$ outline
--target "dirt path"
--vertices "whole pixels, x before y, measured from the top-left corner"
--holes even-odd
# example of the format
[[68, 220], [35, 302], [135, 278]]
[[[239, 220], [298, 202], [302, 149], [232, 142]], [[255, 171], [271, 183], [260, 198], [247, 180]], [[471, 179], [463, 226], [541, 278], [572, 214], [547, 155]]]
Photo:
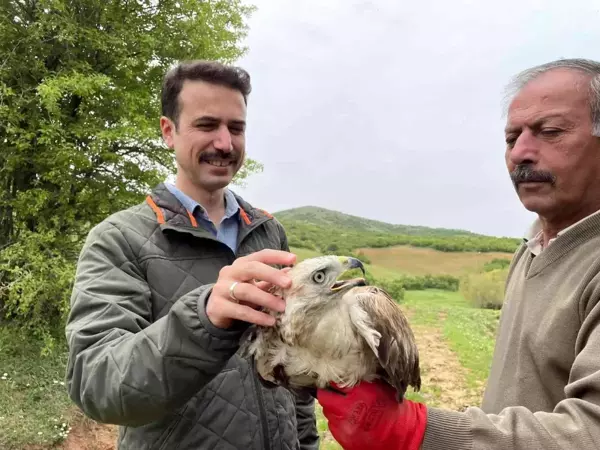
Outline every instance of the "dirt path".
[[[422, 372], [422, 388], [421, 393], [428, 405], [458, 411], [462, 410], [469, 406], [478, 405], [482, 394], [483, 386], [473, 388], [467, 384], [467, 370], [460, 363], [457, 356], [449, 347], [440, 330], [436, 327], [412, 325], [419, 350]], [[407, 315], [410, 318], [410, 311], [406, 311]], [[443, 321], [445, 317], [441, 316], [439, 320]]]
[[100, 424], [86, 417], [78, 411], [75, 410], [72, 428], [66, 440], [51, 449], [62, 450], [116, 450], [118, 428], [112, 425]]

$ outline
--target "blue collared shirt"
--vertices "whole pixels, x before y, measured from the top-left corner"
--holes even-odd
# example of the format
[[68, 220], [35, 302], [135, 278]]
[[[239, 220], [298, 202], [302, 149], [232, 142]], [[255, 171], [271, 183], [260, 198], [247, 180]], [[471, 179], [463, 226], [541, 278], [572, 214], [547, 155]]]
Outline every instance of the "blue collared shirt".
[[186, 209], [192, 213], [197, 222], [212, 233], [220, 241], [226, 244], [235, 253], [237, 249], [237, 241], [239, 225], [239, 213], [240, 207], [235, 197], [231, 191], [227, 189], [224, 190], [225, 202], [225, 214], [217, 229], [209, 218], [204, 209], [201, 205], [178, 189], [172, 183], [164, 182], [167, 188], [182, 204]]

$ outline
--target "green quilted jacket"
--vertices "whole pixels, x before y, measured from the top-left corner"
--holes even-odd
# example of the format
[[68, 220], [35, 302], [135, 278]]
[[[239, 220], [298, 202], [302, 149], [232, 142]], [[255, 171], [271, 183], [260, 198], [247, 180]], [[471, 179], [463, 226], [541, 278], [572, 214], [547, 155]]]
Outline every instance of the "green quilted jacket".
[[71, 300], [71, 308], [66, 328], [69, 350], [66, 380], [69, 395], [86, 415], [100, 422], [120, 425], [118, 450], [213, 450], [317, 450], [319, 445], [313, 397], [300, 398], [284, 388], [268, 389], [259, 383], [248, 361], [238, 355], [240, 337], [248, 325], [240, 322], [226, 330], [214, 327], [206, 316], [205, 303], [221, 268], [232, 263], [235, 258], [266, 248], [289, 250], [283, 227], [270, 215], [253, 207], [236, 195], [242, 209], [237, 254], [196, 224], [178, 200], [161, 183], [143, 203], [113, 215], [91, 229], [80, 255]]

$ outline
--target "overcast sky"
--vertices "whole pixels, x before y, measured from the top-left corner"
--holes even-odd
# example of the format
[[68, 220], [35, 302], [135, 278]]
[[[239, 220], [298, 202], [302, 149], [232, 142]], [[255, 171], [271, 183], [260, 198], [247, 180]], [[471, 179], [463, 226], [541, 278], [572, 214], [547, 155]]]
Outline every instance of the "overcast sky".
[[459, 228], [494, 235], [521, 237], [534, 216], [523, 208], [511, 186], [504, 163], [503, 89], [512, 75], [527, 67], [562, 57], [585, 57], [600, 60], [600, 2], [596, 0], [528, 0], [476, 1], [421, 0], [417, 2], [332, 0], [253, 0], [258, 9], [249, 19], [248, 54], [238, 62], [252, 74], [253, 86], [248, 112], [247, 149], [249, 156], [264, 163], [264, 172], [247, 179], [247, 188], [235, 190], [257, 206], [272, 212], [305, 205], [315, 205], [393, 223]]

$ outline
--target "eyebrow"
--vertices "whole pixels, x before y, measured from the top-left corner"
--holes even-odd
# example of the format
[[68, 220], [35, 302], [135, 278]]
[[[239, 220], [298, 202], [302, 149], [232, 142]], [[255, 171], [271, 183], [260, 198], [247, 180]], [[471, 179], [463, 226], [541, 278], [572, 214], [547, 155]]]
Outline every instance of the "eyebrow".
[[[565, 118], [564, 114], [558, 113], [554, 113], [556, 114], [551, 114], [543, 116], [535, 120], [531, 126], [532, 128], [536, 128], [543, 123], [556, 118], [564, 120], [570, 122]], [[517, 131], [523, 127], [507, 126], [504, 131], [508, 133]]]

